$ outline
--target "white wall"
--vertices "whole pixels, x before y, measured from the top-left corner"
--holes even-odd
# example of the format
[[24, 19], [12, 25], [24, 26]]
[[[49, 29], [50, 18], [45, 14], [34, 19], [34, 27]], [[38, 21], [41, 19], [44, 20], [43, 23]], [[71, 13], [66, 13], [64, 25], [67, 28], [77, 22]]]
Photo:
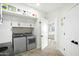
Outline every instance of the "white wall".
[[54, 19], [61, 18], [68, 13], [73, 6], [77, 4], [73, 3], [64, 3], [64, 5], [63, 3], [64, 7], [61, 7], [51, 12], [50, 12], [46, 15], [48, 18], [49, 22], [54, 22], [56, 20]]
[[7, 22], [5, 22], [2, 24], [0, 24], [0, 43], [9, 42], [11, 42], [11, 36], [10, 38], [11, 32], [10, 28], [9, 30], [10, 26], [10, 23], [6, 21]]

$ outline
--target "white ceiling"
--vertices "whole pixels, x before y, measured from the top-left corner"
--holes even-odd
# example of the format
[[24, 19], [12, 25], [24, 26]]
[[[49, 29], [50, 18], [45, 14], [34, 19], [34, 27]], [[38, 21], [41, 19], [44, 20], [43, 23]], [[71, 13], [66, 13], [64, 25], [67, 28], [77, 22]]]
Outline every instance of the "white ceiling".
[[67, 7], [71, 5], [73, 5], [73, 3], [40, 3], [39, 7], [38, 5], [37, 7], [36, 3], [27, 3], [24, 5], [28, 5], [28, 6], [38, 10], [42, 12], [47, 13], [54, 12], [56, 10], [63, 9], [61, 8]]

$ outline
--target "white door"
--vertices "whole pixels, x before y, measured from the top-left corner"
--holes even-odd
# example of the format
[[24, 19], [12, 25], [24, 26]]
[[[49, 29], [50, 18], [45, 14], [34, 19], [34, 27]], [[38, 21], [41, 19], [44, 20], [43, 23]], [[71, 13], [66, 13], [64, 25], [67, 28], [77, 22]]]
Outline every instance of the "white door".
[[79, 5], [75, 7], [74, 7], [65, 18], [64, 26], [64, 30], [66, 34], [64, 37], [65, 37], [65, 43], [64, 41], [65, 45], [64, 43], [65, 51], [65, 55], [76, 56], [78, 56], [79, 54], [79, 45], [77, 45], [71, 42], [73, 40], [79, 42]]
[[48, 24], [46, 19], [41, 19], [41, 49], [43, 49], [48, 46]]

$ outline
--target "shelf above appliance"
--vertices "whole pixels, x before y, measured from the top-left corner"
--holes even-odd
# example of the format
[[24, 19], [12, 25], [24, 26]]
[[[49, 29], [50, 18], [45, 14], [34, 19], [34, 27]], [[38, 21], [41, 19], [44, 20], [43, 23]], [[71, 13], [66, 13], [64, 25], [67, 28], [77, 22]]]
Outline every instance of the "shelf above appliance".
[[7, 10], [2, 10], [2, 15], [9, 15], [19, 17], [28, 19], [37, 20], [37, 19], [38, 18], [34, 17], [27, 15], [23, 15], [16, 12], [6, 11]]

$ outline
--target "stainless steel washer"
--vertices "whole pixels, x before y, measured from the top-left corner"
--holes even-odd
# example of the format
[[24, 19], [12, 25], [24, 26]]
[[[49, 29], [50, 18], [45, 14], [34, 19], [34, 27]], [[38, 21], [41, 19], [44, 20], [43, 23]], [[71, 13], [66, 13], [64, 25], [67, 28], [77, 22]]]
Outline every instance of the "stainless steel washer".
[[26, 37], [21, 34], [22, 35], [17, 35], [13, 36], [13, 42], [12, 40], [13, 44], [13, 47], [14, 53], [18, 53], [26, 51]]

